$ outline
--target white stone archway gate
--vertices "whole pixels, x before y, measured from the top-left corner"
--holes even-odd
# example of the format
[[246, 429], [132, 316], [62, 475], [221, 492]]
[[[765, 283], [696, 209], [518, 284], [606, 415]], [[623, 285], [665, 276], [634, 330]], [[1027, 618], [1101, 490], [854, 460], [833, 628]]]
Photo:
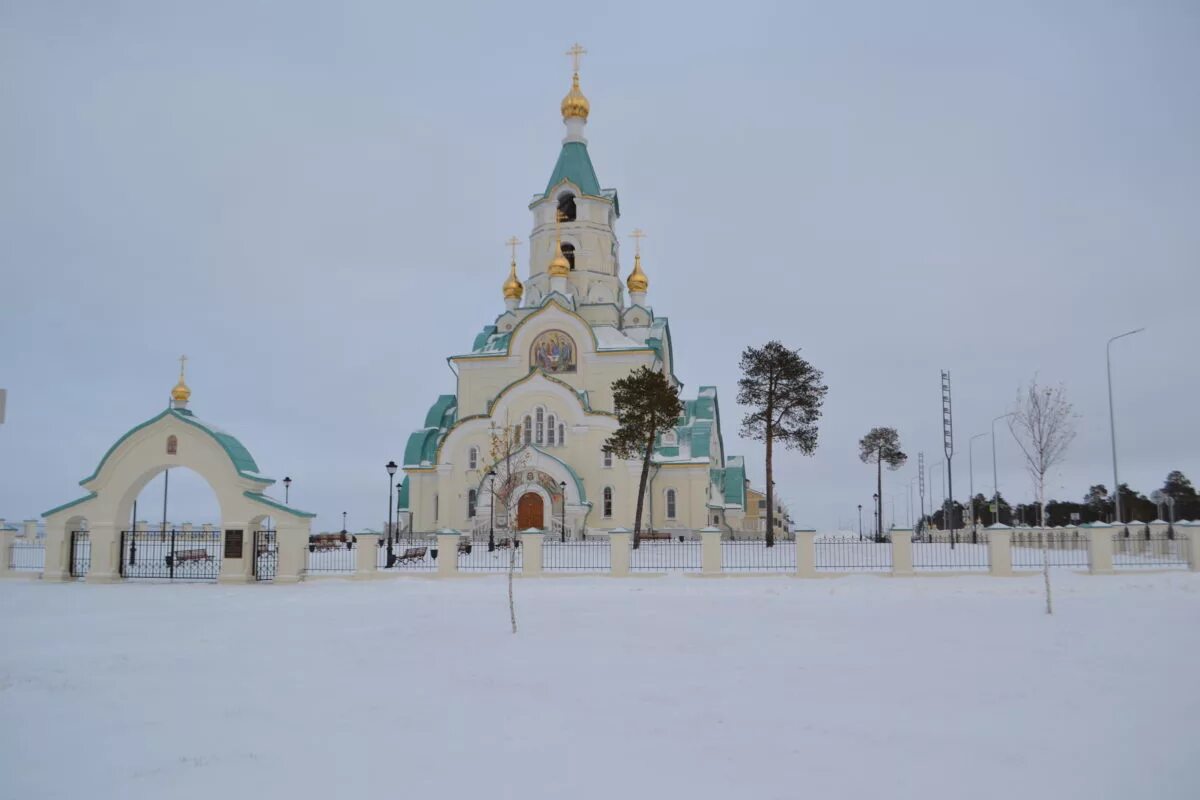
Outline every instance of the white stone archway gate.
[[275, 579], [281, 582], [298, 581], [303, 574], [312, 514], [289, 507], [262, 494], [275, 480], [261, 475], [249, 451], [232, 435], [195, 417], [184, 399], [177, 398], [172, 407], [128, 431], [113, 444], [92, 474], [79, 482], [89, 493], [83, 497], [45, 512], [46, 546], [44, 580], [61, 581], [71, 577], [71, 532], [88, 529], [91, 551], [87, 582], [111, 582], [121, 579], [121, 531], [129, 529], [133, 503], [148, 482], [167, 468], [186, 467], [201, 475], [214, 491], [220, 508], [222, 539], [221, 582], [254, 582], [254, 531], [262, 526], [268, 516], [275, 520], [278, 560]]

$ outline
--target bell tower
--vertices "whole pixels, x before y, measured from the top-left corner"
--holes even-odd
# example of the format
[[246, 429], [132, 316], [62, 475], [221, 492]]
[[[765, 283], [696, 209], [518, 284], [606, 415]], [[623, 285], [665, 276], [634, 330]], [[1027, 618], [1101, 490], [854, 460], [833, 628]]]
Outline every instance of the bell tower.
[[572, 86], [560, 105], [566, 133], [559, 156], [545, 191], [535, 196], [530, 206], [534, 219], [530, 237], [527, 300], [534, 305], [552, 291], [571, 295], [577, 305], [593, 303], [612, 303], [620, 305], [622, 301], [622, 284], [619, 276], [618, 241], [614, 230], [619, 208], [616, 190], [601, 188], [588, 152], [585, 131], [591, 105], [580, 89], [579, 62], [586, 50], [576, 43], [567, 53], [573, 60]]

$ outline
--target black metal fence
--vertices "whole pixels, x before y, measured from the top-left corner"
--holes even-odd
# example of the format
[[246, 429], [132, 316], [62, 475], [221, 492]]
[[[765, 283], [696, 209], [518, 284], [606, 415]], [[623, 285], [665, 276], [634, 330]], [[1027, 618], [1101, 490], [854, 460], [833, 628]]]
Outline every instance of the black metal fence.
[[772, 547], [767, 547], [764, 540], [721, 541], [722, 567], [725, 572], [796, 572], [796, 546], [794, 541], [785, 541], [777, 540]]
[[868, 571], [890, 571], [892, 567], [891, 548], [890, 542], [877, 542], [870, 539], [858, 539], [850, 537], [817, 537], [814, 542], [816, 571], [837, 572]]
[[544, 540], [542, 550], [543, 570], [547, 572], [586, 572], [605, 573], [611, 571], [611, 544], [605, 536], [601, 539], [570, 540], [564, 543], [557, 540]]
[[70, 542], [71, 548], [69, 570], [71, 576], [77, 578], [84, 578], [90, 569], [91, 548], [90, 541], [90, 535], [88, 531], [72, 531]]
[[1113, 564], [1115, 568], [1128, 569], [1157, 569], [1187, 567], [1189, 563], [1190, 549], [1189, 538], [1172, 529], [1167, 531], [1152, 532], [1147, 528], [1140, 529], [1133, 527], [1128, 530], [1128, 536], [1123, 529], [1113, 535]]
[[494, 537], [494, 549], [489, 551], [487, 538], [475, 539], [460, 539], [458, 546], [458, 570], [470, 572], [507, 572], [511, 565], [514, 570], [520, 572], [523, 567], [522, 547], [519, 537]]
[[345, 532], [310, 535], [308, 543], [306, 561], [306, 572], [326, 574], [352, 574], [356, 571], [357, 561], [357, 541], [354, 536]]
[[635, 572], [663, 572], [667, 571], [700, 572], [702, 565], [701, 544], [700, 540], [687, 540], [680, 537], [672, 540], [642, 540], [637, 548], [631, 548], [630, 569]]
[[[948, 541], [912, 542], [913, 570], [924, 571], [986, 571], [989, 567], [989, 557], [986, 533], [980, 533], [973, 536], [968, 532], [956, 537], [954, 542]], [[972, 543], [973, 538], [979, 543]]]
[[1012, 568], [1022, 570], [1034, 570], [1043, 568], [1043, 560], [1051, 567], [1084, 568], [1089, 566], [1088, 537], [1078, 531], [1027, 531], [1019, 530], [1012, 533], [1011, 540]]
[[381, 569], [395, 569], [430, 572], [436, 570], [436, 560], [438, 556], [438, 548], [435, 540], [429, 539], [410, 538], [394, 540], [391, 546], [393, 563], [389, 566], [388, 561], [388, 542], [382, 536], [379, 541], [377, 561], [377, 567]]
[[254, 531], [253, 572], [256, 581], [273, 581], [277, 575], [278, 563], [278, 551], [277, 532], [273, 530]]
[[216, 581], [220, 572], [222, 535], [219, 531], [186, 531], [173, 529], [159, 530], [121, 531], [120, 562], [121, 575], [127, 579], [181, 580], [189, 581]]
[[39, 572], [44, 570], [45, 556], [45, 546], [43, 542], [14, 541], [8, 555], [10, 568], [16, 571], [28, 571]]

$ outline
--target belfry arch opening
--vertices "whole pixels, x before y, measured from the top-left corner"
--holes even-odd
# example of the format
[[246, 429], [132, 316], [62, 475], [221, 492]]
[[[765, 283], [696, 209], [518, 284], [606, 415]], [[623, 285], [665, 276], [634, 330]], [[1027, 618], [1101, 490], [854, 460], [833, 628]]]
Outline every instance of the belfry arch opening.
[[575, 221], [577, 217], [577, 212], [575, 196], [569, 192], [565, 192], [559, 195], [557, 203], [557, 209], [560, 221], [567, 222]]
[[570, 269], [574, 270], [576, 265], [575, 256], [575, 248], [573, 244], [563, 242], [561, 245], [561, 249], [564, 256], [568, 262]]

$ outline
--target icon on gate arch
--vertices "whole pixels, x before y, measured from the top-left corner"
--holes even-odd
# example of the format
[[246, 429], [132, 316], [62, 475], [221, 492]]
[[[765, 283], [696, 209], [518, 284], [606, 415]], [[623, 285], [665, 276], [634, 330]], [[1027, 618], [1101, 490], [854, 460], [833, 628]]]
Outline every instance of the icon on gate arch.
[[177, 455], [178, 449], [178, 441], [176, 435], [171, 435], [167, 437], [166, 452], [169, 455]]

